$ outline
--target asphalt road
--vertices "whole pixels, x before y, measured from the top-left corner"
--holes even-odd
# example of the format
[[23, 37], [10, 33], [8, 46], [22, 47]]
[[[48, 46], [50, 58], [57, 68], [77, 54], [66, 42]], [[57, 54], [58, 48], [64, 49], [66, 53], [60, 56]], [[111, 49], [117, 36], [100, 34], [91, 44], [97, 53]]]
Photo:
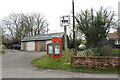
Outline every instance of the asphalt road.
[[37, 70], [37, 68], [33, 67], [31, 63], [31, 61], [35, 59], [35, 58], [42, 57], [40, 56], [47, 54], [44, 52], [27, 52], [14, 50], [10, 50], [6, 49], [5, 52], [5, 54], [3, 54], [2, 59], [2, 74], [3, 78], [118, 78], [118, 74], [102, 74], [88, 73], [72, 72], [69, 71], [55, 70], [48, 69], [44, 70]]

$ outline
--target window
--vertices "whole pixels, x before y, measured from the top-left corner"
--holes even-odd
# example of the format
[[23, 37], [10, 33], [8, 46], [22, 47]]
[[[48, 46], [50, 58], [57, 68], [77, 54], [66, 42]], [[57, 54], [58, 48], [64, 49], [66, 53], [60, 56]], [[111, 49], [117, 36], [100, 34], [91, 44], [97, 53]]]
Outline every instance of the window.
[[115, 45], [120, 45], [120, 40], [115, 40]]

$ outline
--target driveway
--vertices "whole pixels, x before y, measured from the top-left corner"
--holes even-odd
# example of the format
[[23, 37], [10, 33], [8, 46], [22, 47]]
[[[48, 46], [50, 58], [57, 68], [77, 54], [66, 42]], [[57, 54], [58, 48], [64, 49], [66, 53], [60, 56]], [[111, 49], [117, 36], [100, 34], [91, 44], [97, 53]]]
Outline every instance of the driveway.
[[40, 69], [42, 70], [37, 70], [37, 68], [34, 68], [31, 63], [31, 61], [35, 59], [36, 58], [41, 57], [41, 56], [46, 54], [46, 52], [27, 52], [23, 51], [11, 50], [8, 49], [4, 50], [6, 54], [3, 54], [2, 59], [2, 61], [3, 65], [2, 63], [3, 71], [2, 69], [3, 73], [2, 71], [3, 78], [118, 78], [118, 74], [98, 74], [88, 73], [72, 72], [68, 71], [54, 70], [48, 69], [44, 70]]
[[36, 58], [41, 57], [41, 56], [46, 54], [46, 52], [33, 52], [21, 51], [15, 50], [8, 49], [4, 50], [5, 52], [5, 54], [3, 54], [2, 59], [3, 65], [2, 63], [3, 70], [6, 69], [15, 69], [13, 70], [19, 69], [23, 69], [32, 70], [35, 68], [33, 67], [32, 66], [31, 61], [35, 59]]

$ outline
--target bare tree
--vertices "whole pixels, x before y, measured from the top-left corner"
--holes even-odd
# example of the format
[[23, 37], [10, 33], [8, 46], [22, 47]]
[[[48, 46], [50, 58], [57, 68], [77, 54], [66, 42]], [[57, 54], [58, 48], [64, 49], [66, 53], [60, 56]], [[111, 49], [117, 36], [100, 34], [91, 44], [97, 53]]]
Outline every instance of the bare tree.
[[16, 41], [18, 42], [16, 43], [20, 43], [21, 39], [22, 39], [26, 36], [30, 36], [35, 35], [45, 34], [47, 31], [48, 24], [44, 17], [39, 14], [41, 13], [37, 13], [23, 14], [24, 13], [17, 14], [13, 13], [11, 14], [7, 17], [2, 20], [2, 27], [4, 27], [3, 30], [5, 27], [5, 30], [4, 30], [6, 33], [11, 35], [13, 40]]

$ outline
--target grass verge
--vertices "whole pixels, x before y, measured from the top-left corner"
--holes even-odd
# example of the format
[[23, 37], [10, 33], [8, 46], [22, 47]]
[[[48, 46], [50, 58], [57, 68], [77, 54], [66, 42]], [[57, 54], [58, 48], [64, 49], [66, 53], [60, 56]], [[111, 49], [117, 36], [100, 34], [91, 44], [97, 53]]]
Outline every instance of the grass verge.
[[0, 51], [0, 54], [4, 54], [4, 51]]
[[66, 53], [70, 54], [68, 56], [68, 61], [67, 65], [65, 62], [65, 58], [64, 55], [65, 57], [65, 53], [63, 50], [63, 57], [59, 59], [55, 59], [49, 58], [49, 55], [45, 55], [32, 61], [33, 66], [37, 67], [39, 69], [52, 69], [57, 70], [55, 69], [60, 70], [66, 70], [70, 71], [85, 72], [93, 72], [97, 73], [95, 72], [100, 73], [118, 73], [118, 69], [104, 69], [106, 70], [100, 69], [89, 69], [82, 67], [72, 67], [70, 63], [71, 62], [71, 58], [73, 55], [73, 54], [72, 50], [70, 50]]

